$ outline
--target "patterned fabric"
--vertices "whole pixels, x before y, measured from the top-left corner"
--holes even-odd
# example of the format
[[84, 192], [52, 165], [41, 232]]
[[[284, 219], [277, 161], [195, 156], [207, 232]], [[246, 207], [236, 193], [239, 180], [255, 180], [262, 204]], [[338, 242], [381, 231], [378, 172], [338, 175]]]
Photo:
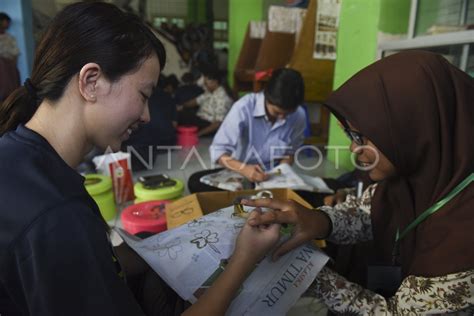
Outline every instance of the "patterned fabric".
[[[319, 274], [305, 295], [323, 300], [329, 309], [337, 314], [348, 315], [421, 315], [432, 314], [455, 315], [474, 315], [474, 269], [466, 271], [433, 278], [418, 277], [411, 275], [406, 277], [393, 297], [387, 299], [354, 283], [350, 282], [330, 269], [325, 267]], [[333, 230], [331, 235], [328, 239], [340, 244], [349, 244], [371, 239], [370, 201], [378, 185], [374, 184], [368, 187], [361, 198], [357, 198], [353, 195], [348, 195], [343, 203], [337, 204], [334, 208], [326, 206], [319, 208], [330, 217], [333, 223]]]
[[19, 51], [15, 38], [7, 33], [3, 33], [5, 34], [0, 34], [0, 57], [6, 58], [8, 59], [12, 59], [16, 58], [19, 54]]
[[335, 207], [323, 206], [318, 209], [325, 212], [330, 218], [333, 224], [331, 235], [328, 240], [338, 244], [353, 244], [362, 241], [370, 240], [373, 238], [371, 229], [370, 208], [371, 199], [375, 191], [377, 184], [373, 184], [366, 189], [360, 198], [358, 198], [352, 194], [348, 194], [345, 201], [342, 203], [336, 204]]
[[323, 300], [329, 309], [337, 314], [348, 315], [413, 315], [413, 316], [430, 314], [457, 315], [474, 315], [474, 270], [449, 275], [435, 278], [427, 278], [411, 276], [404, 279], [395, 296], [387, 300], [381, 296], [345, 279], [328, 268], [323, 268], [310, 288], [305, 294]]
[[224, 88], [220, 86], [215, 91], [211, 93], [207, 91], [203, 95], [198, 96], [196, 100], [199, 106], [199, 109], [197, 113], [197, 116], [207, 121], [212, 122], [222, 122], [224, 119], [232, 104], [232, 100], [227, 94]]

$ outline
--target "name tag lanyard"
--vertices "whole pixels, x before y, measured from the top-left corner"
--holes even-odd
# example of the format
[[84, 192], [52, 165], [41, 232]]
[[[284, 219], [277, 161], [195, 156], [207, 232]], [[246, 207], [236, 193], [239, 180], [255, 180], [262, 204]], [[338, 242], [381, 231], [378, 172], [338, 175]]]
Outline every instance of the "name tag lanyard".
[[407, 234], [409, 232], [418, 225], [431, 215], [440, 209], [464, 189], [472, 182], [474, 181], [474, 173], [472, 173], [459, 184], [444, 198], [433, 205], [421, 214], [400, 233], [398, 228], [396, 234], [394, 247], [392, 253], [392, 264], [395, 265], [397, 264], [397, 259], [399, 255], [400, 251], [400, 245], [399, 241], [404, 238]]

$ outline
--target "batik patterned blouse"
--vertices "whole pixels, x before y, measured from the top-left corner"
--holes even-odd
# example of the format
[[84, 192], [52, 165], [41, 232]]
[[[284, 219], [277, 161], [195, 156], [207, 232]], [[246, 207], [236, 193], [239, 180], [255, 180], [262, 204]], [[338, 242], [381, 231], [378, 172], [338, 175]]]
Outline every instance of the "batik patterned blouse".
[[[394, 296], [388, 299], [347, 280], [330, 269], [325, 267], [318, 275], [315, 281], [306, 293], [306, 295], [318, 298], [324, 302], [330, 310], [338, 314], [351, 315], [434, 315], [438, 314], [449, 315], [474, 315], [474, 268], [467, 271], [429, 278], [410, 275], [405, 278]], [[320, 208], [331, 218], [333, 225], [333, 230], [328, 240], [338, 244], [351, 244], [372, 239], [370, 212], [371, 199], [376, 189], [376, 183], [366, 189], [361, 198], [357, 198], [353, 195], [348, 195], [345, 201], [333, 207], [324, 206]]]

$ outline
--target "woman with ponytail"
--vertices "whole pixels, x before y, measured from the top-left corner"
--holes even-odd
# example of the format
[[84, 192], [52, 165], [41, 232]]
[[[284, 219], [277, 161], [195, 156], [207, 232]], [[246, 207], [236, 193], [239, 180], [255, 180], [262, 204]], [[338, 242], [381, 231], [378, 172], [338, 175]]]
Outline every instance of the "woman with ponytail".
[[[142, 278], [137, 282], [130, 282], [130, 276], [140, 267], [123, 261], [123, 253], [116, 252], [108, 239], [108, 229], [95, 203], [84, 188], [84, 178], [74, 170], [84, 156], [94, 146], [105, 149], [119, 150], [122, 142], [140, 125], [149, 121], [148, 99], [157, 83], [159, 75], [165, 64], [165, 51], [163, 46], [143, 22], [136, 16], [123, 12], [113, 5], [99, 2], [80, 2], [68, 6], [56, 16], [44, 34], [37, 48], [31, 76], [0, 105], [0, 202], [0, 315], [172, 315], [184, 311], [182, 300], [158, 278]], [[278, 236], [278, 226], [253, 229], [246, 225], [236, 244], [236, 254], [214, 286], [202, 296], [201, 301], [185, 311], [189, 315], [212, 315], [223, 314], [240, 284], [260, 257], [275, 243]], [[146, 272], [151, 271], [142, 261]]]

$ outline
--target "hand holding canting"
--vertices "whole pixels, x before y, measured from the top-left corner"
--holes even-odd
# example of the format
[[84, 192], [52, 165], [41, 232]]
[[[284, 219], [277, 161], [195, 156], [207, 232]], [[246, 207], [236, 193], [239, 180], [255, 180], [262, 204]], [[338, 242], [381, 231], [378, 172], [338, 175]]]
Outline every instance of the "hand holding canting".
[[325, 238], [329, 233], [331, 229], [331, 223], [329, 217], [323, 212], [306, 208], [293, 200], [283, 201], [272, 199], [260, 199], [258, 200], [242, 200], [240, 204], [251, 206], [268, 208], [272, 210], [261, 213], [257, 213], [248, 219], [247, 223], [252, 226], [265, 225], [277, 223], [282, 224], [294, 224], [294, 229], [291, 238], [277, 248], [273, 254], [273, 260], [277, 259], [291, 250], [311, 240]]

